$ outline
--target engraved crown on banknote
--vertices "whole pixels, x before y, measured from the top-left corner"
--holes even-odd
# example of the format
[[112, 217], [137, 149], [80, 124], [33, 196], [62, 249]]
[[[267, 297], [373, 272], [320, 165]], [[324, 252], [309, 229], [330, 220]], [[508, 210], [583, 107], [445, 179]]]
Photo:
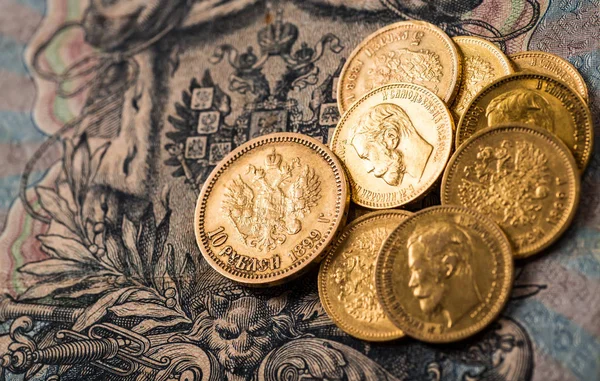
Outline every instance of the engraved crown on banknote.
[[298, 37], [298, 29], [295, 25], [288, 22], [283, 22], [283, 13], [282, 9], [278, 9], [277, 11], [275, 23], [267, 26], [258, 33], [258, 42], [261, 47], [262, 52], [265, 54], [277, 55], [283, 53], [289, 53], [293, 45], [296, 41]]

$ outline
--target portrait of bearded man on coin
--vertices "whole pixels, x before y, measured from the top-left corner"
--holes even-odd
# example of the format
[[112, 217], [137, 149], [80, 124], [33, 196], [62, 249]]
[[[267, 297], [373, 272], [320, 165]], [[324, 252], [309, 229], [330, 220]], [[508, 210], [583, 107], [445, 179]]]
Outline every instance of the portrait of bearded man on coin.
[[510, 91], [502, 94], [492, 100], [486, 109], [486, 115], [488, 122], [488, 127], [509, 123], [520, 123], [528, 125], [540, 127], [554, 133], [554, 114], [550, 104], [538, 91], [524, 88]]
[[472, 262], [475, 255], [472, 242], [467, 232], [458, 226], [447, 222], [439, 222], [416, 229], [407, 241], [408, 255], [409, 277], [408, 285], [413, 295], [419, 302], [420, 309], [430, 318], [432, 322], [441, 323], [450, 328], [466, 315], [478, 304], [483, 301], [481, 294], [474, 278]]
[[424, 172], [433, 148], [419, 133], [406, 113], [400, 106], [390, 103], [383, 103], [372, 108], [360, 117], [358, 124], [350, 135], [350, 143], [354, 148], [358, 156], [365, 162], [368, 173], [372, 173], [375, 177], [383, 179], [386, 183], [392, 186], [399, 186], [402, 182], [406, 173], [419, 182]]

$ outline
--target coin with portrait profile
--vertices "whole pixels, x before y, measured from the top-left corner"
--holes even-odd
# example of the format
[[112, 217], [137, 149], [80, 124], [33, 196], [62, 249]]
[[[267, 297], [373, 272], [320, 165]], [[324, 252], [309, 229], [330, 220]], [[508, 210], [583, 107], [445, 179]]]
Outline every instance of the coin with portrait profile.
[[350, 184], [352, 199], [356, 204], [373, 209], [382, 209], [398, 207], [418, 200], [426, 195], [440, 177], [450, 156], [452, 145], [453, 119], [445, 103], [431, 91], [421, 86], [408, 83], [401, 83], [382, 86], [368, 93], [352, 105], [339, 121], [334, 131], [330, 144], [332, 150], [341, 160], [347, 172]]
[[504, 233], [492, 220], [473, 210], [458, 206], [436, 206], [418, 212], [403, 222], [391, 233], [382, 246], [377, 260], [375, 274], [377, 295], [388, 318], [407, 335], [425, 342], [442, 343], [457, 341], [473, 335], [485, 328], [498, 316], [508, 300], [513, 281], [513, 259], [510, 244]]
[[564, 82], [539, 73], [523, 72], [513, 74], [499, 79], [490, 84], [480, 91], [468, 106], [457, 127], [456, 140], [457, 148], [476, 132], [483, 129], [503, 124], [522, 124], [530, 126], [543, 128], [555, 135], [565, 143], [575, 158], [580, 171], [583, 172], [591, 156], [593, 140], [593, 129], [591, 113], [585, 100], [574, 90]]
[[579, 93], [586, 102], [589, 102], [588, 90], [585, 81], [577, 69], [568, 61], [561, 57], [547, 52], [539, 51], [526, 51], [509, 55], [517, 71], [532, 71], [547, 75], [563, 81], [569, 85]]
[[477, 211], [491, 218], [501, 227], [511, 242], [516, 258], [524, 258], [539, 252], [554, 242], [569, 226], [575, 215], [580, 195], [580, 176], [575, 162], [568, 148], [552, 134], [543, 129], [514, 125], [506, 125], [480, 131], [459, 147], [451, 159], [444, 174], [441, 191], [443, 205], [461, 205]]
[[204, 184], [197, 201], [194, 224], [197, 243], [204, 258], [216, 271], [232, 280], [251, 286], [262, 286], [278, 284], [291, 279], [307, 269], [310, 264], [321, 259], [345, 220], [349, 203], [347, 182], [342, 165], [329, 148], [312, 138], [297, 133], [274, 133], [251, 140], [235, 149], [217, 165]]
[[460, 36], [452, 38], [461, 52], [462, 62], [462, 72], [461, 81], [457, 95], [450, 109], [458, 119], [464, 112], [468, 104], [480, 90], [488, 84], [501, 77], [513, 73], [513, 69], [510, 59], [493, 43], [487, 40], [481, 38], [469, 36]]
[[409, 212], [400, 210], [387, 210], [368, 213], [358, 218], [344, 228], [341, 234], [333, 244], [329, 253], [321, 264], [318, 279], [319, 296], [322, 304], [328, 315], [338, 327], [347, 333], [359, 339], [371, 341], [386, 341], [396, 339], [404, 336], [403, 332], [390, 322], [386, 316], [376, 296], [374, 272], [376, 260], [382, 243], [397, 226], [413, 214]]
[[378, 30], [369, 36], [351, 52], [339, 76], [337, 91], [338, 107], [342, 115], [356, 101], [370, 91], [380, 86], [400, 82], [412, 83], [426, 87], [447, 102], [451, 102], [457, 93], [461, 72], [461, 62], [458, 50], [452, 40], [443, 30], [432, 24], [422, 21], [411, 20], [394, 23]]

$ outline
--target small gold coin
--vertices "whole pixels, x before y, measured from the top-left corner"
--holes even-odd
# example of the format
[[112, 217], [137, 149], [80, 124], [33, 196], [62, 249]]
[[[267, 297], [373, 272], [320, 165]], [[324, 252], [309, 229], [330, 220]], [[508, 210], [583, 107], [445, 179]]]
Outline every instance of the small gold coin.
[[553, 135], [542, 129], [523, 126], [503, 126], [480, 131], [461, 146], [452, 157], [443, 178], [442, 187], [442, 205], [461, 205], [475, 210], [493, 219], [505, 232], [512, 244], [515, 257], [520, 258], [527, 257], [541, 251], [552, 243], [567, 229], [573, 218], [578, 204], [580, 189], [579, 175], [576, 164], [567, 147]]
[[585, 101], [573, 89], [563, 82], [542, 74], [522, 72], [514, 74], [498, 79], [486, 87], [474, 98], [461, 118], [457, 128], [456, 141], [456, 148], [462, 144], [478, 130], [503, 124], [523, 124], [534, 127], [541, 127], [553, 133], [567, 145], [575, 158], [580, 171], [584, 170], [592, 153], [593, 133], [591, 113]]
[[511, 55], [510, 58], [518, 71], [524, 71], [529, 70], [550, 76], [563, 81], [575, 89], [583, 98], [587, 103], [589, 100], [587, 87], [583, 78], [577, 69], [568, 61], [560, 57], [550, 53], [539, 51], [527, 51]]
[[302, 134], [288, 133], [277, 133], [254, 139], [233, 150], [213, 171], [203, 186], [197, 202], [195, 216], [195, 230], [197, 243], [206, 261], [221, 274], [235, 281], [248, 285], [273, 285], [290, 279], [323, 255], [345, 218], [349, 201], [348, 189], [342, 165], [329, 149], [321, 143]]
[[438, 206], [420, 211], [399, 225], [383, 244], [377, 261], [375, 274], [377, 295], [388, 318], [407, 335], [426, 342], [442, 343], [460, 340], [479, 332], [496, 318], [508, 300], [513, 280], [513, 260], [509, 241], [499, 227], [488, 218], [472, 210], [456, 206]]
[[359, 205], [374, 209], [381, 209], [398, 207], [419, 199], [424, 196], [440, 177], [450, 156], [452, 144], [453, 119], [444, 102], [432, 92], [424, 87], [407, 83], [382, 86], [370, 92], [353, 104], [340, 120], [332, 136], [331, 148], [344, 164], [350, 181], [352, 200]]
[[375, 341], [384, 341], [396, 339], [404, 336], [403, 332], [390, 322], [386, 316], [376, 296], [374, 272], [376, 260], [382, 243], [398, 225], [412, 215], [412, 213], [399, 210], [389, 210], [369, 213], [357, 219], [346, 227], [334, 244], [329, 254], [321, 264], [318, 283], [320, 300], [330, 318], [343, 330], [349, 334], [362, 340]]
[[439, 28], [429, 23], [420, 21], [403, 21], [382, 28], [369, 36], [351, 53], [340, 74], [337, 91], [338, 106], [341, 114], [366, 93], [380, 86], [392, 83], [405, 82], [421, 85], [431, 90], [446, 102], [450, 102], [456, 94], [460, 77], [460, 59], [458, 51], [451, 39]]
[[462, 72], [461, 83], [458, 92], [451, 109], [459, 119], [469, 103], [481, 89], [493, 81], [506, 75], [513, 73], [513, 69], [510, 61], [498, 47], [491, 42], [481, 38], [466, 36], [453, 37], [453, 39], [462, 54]]

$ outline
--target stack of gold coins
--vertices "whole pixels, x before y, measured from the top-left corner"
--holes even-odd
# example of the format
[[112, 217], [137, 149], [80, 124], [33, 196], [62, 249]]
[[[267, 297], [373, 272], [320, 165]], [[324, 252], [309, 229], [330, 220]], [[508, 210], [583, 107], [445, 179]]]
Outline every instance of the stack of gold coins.
[[250, 286], [270, 286], [295, 278], [322, 259], [318, 277], [319, 296], [326, 312], [343, 331], [362, 340], [387, 341], [407, 336], [427, 342], [442, 343], [464, 339], [484, 329], [498, 316], [508, 299], [513, 283], [513, 261], [539, 253], [555, 242], [571, 223], [578, 205], [580, 178], [592, 154], [593, 131], [585, 82], [571, 63], [545, 52], [521, 52], [508, 57], [496, 45], [482, 38], [466, 36], [449, 37], [442, 29], [425, 22], [408, 21], [392, 24], [373, 33], [354, 49], [341, 72], [336, 93], [341, 116], [328, 147], [312, 138], [294, 133], [276, 133], [253, 139], [230, 153], [211, 174], [199, 194], [194, 222], [198, 245], [206, 261], [224, 276]]

